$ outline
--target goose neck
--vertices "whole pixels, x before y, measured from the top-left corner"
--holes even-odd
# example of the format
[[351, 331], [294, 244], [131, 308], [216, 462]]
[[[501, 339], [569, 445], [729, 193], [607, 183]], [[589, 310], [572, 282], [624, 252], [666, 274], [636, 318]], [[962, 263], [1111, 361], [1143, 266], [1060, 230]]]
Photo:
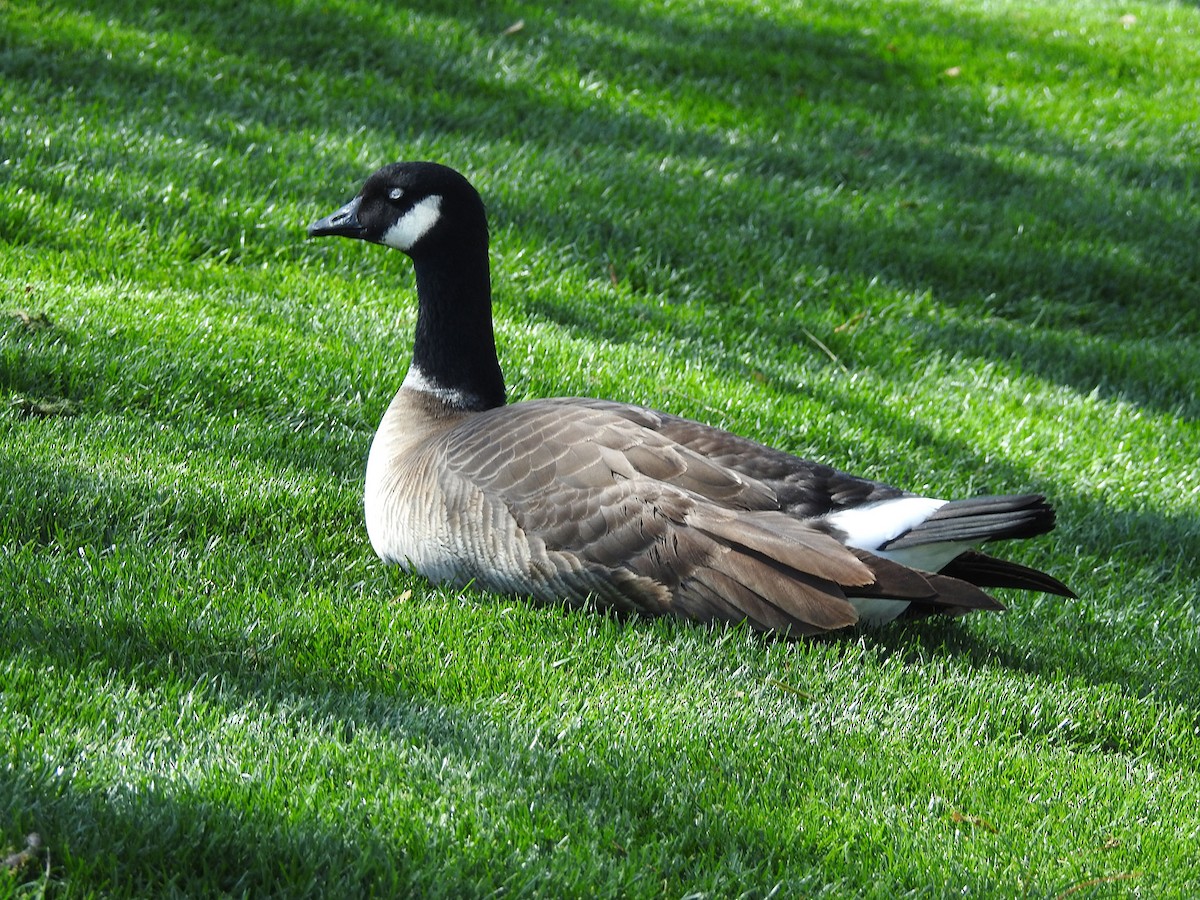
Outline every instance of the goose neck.
[[418, 299], [418, 313], [413, 352], [413, 370], [410, 374], [411, 388], [419, 384], [451, 405], [475, 411], [503, 405], [505, 401], [504, 382], [495, 347], [488, 262], [486, 250], [469, 259], [425, 258], [415, 263]]

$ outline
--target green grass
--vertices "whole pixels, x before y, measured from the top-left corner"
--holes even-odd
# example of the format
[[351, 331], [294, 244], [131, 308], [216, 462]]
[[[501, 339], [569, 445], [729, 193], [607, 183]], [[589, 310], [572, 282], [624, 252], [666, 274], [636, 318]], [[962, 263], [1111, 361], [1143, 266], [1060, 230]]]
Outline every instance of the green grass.
[[[1200, 888], [1200, 320], [1199, 11], [1193, 3], [639, 2], [584, 0], [558, 5], [342, 2], [161, 4], [0, 0], [0, 774], [0, 858], [39, 833], [43, 847], [0, 871], [0, 896], [288, 895], [293, 896], [1193, 896]], [[467, 172], [492, 212], [498, 340], [513, 399], [585, 392], [690, 415], [851, 470], [942, 496], [1039, 489], [1060, 508], [1059, 530], [1013, 554], [1064, 577], [1079, 601], [1006, 593], [1010, 613], [788, 643], [672, 622], [625, 621], [427, 585], [374, 560], [361, 523], [361, 475], [373, 428], [407, 367], [413, 277], [402, 256], [347, 242], [306, 242], [303, 227], [347, 198], [378, 164], [432, 157]]]

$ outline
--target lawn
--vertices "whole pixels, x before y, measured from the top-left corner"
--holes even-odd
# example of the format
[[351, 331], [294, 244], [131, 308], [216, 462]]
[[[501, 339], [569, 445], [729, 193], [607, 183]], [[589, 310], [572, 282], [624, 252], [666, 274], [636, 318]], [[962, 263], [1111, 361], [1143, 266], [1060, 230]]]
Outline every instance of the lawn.
[[[1200, 332], [1200, 9], [1188, 2], [581, 0], [559, 4], [186, 2], [0, 0], [0, 653], [0, 896], [874, 896], [1191, 897], [1200, 892]], [[304, 226], [348, 199], [379, 164], [422, 157], [454, 165], [478, 185], [491, 214], [497, 338], [512, 398], [584, 394], [636, 402], [707, 421], [839, 467], [937, 496], [1040, 490], [1059, 508], [1059, 529], [1009, 554], [1064, 578], [1078, 601], [1001, 591], [1009, 612], [790, 642], [667, 621], [629, 621], [430, 585], [375, 560], [362, 527], [361, 479], [372, 431], [406, 370], [414, 315], [412, 266], [400, 255], [351, 241], [306, 241]]]

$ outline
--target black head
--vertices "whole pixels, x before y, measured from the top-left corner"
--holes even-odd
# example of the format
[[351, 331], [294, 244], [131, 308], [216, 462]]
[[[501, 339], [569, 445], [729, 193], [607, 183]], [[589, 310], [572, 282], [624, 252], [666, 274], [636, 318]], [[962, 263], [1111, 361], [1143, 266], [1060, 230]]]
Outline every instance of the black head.
[[447, 241], [460, 245], [467, 242], [487, 244], [487, 229], [484, 208], [478, 193], [461, 174], [445, 166], [429, 162], [397, 162], [382, 168], [369, 177], [356, 197], [344, 206], [309, 226], [308, 236], [342, 236], [364, 240], [398, 249], [415, 258], [445, 247]]

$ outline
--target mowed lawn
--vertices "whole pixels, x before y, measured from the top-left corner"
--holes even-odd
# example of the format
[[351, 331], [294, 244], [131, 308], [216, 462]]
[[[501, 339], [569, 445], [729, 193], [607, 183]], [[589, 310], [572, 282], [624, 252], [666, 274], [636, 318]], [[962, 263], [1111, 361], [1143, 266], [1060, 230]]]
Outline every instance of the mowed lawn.
[[[1192, 897], [1200, 891], [1200, 13], [1195, 3], [578, 0], [554, 4], [0, 0], [0, 889], [0, 896]], [[397, 159], [437, 159], [467, 173], [490, 208], [498, 344], [513, 400], [578, 393], [636, 402], [703, 420], [797, 453], [934, 496], [1040, 491], [1059, 508], [1059, 528], [1010, 554], [1065, 579], [1079, 600], [1000, 591], [1009, 612], [792, 642], [668, 621], [631, 621], [432, 585], [377, 562], [362, 527], [362, 472], [373, 429], [406, 370], [415, 310], [411, 267], [401, 255], [354, 242], [305, 240], [305, 225], [347, 200], [374, 168]]]

